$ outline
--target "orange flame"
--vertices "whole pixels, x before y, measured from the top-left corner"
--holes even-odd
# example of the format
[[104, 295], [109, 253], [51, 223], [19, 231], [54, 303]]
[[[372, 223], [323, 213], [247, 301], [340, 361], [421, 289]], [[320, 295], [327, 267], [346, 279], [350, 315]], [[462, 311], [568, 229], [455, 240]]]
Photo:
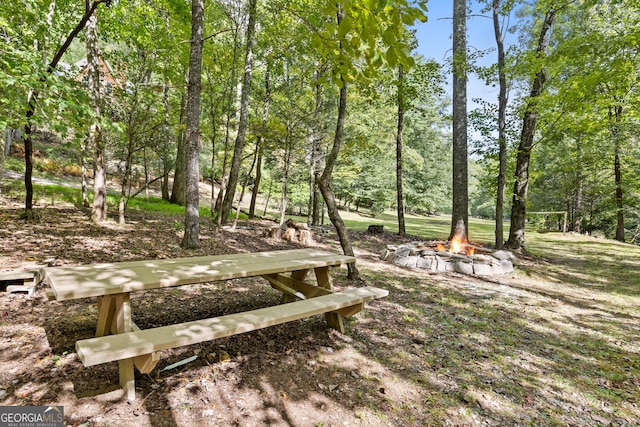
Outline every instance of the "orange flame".
[[436, 243], [436, 250], [439, 251], [445, 251], [445, 248], [444, 244], [442, 244], [438, 243], [437, 245]]
[[449, 248], [451, 253], [459, 253], [461, 252], [463, 248], [463, 243], [462, 241], [459, 237], [455, 236], [451, 239]]

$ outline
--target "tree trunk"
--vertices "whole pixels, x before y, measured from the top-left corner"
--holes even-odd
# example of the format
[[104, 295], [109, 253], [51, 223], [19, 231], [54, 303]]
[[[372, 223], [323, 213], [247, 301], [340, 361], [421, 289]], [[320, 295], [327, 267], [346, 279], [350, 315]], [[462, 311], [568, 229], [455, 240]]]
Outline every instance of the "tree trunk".
[[582, 233], [582, 222], [583, 212], [582, 214], [583, 206], [583, 171], [582, 173], [583, 165], [582, 142], [582, 136], [579, 136], [576, 143], [577, 145], [577, 174], [576, 178], [577, 184], [575, 199], [573, 206], [573, 214], [571, 230], [577, 233]]
[[449, 240], [456, 237], [463, 242], [468, 242], [468, 195], [467, 130], [467, 73], [466, 36], [466, 0], [454, 0], [453, 21], [453, 178], [453, 193], [451, 231], [449, 236]]
[[504, 42], [500, 26], [499, 18], [500, 0], [493, 0], [493, 19], [494, 33], [497, 46], [498, 60], [499, 91], [498, 100], [498, 122], [499, 170], [497, 180], [496, 203], [495, 232], [495, 247], [501, 250], [504, 246], [504, 225], [503, 221], [504, 211], [504, 195], [506, 183], [507, 154], [506, 131], [506, 108], [508, 99], [507, 92], [505, 68], [505, 61]]
[[98, 40], [97, 19], [95, 15], [88, 20], [86, 27], [86, 41], [87, 59], [88, 89], [94, 115], [93, 122], [90, 127], [89, 136], [89, 145], [95, 149], [94, 160], [94, 195], [91, 218], [96, 224], [106, 220], [107, 216], [106, 191], [106, 172], [104, 154], [105, 149], [104, 144], [101, 125], [101, 105], [100, 60], [98, 50]]
[[81, 190], [82, 204], [85, 208], [90, 206], [88, 195], [87, 169], [88, 140], [86, 140], [82, 143], [81, 160]]
[[287, 126], [287, 134], [285, 137], [285, 153], [284, 160], [283, 175], [281, 185], [281, 192], [280, 215], [279, 224], [283, 225], [285, 221], [285, 216], [287, 205], [287, 189], [289, 174], [291, 154], [292, 154], [292, 143], [289, 138], [291, 138], [289, 134], [290, 130], [289, 126]]
[[128, 147], [128, 151], [127, 156], [125, 163], [125, 169], [121, 184], [121, 191], [118, 210], [119, 218], [119, 224], [121, 225], [125, 224], [125, 210], [127, 202], [127, 193], [130, 192], [131, 183], [132, 167], [132, 161], [133, 153], [132, 149], [133, 141], [130, 139]]
[[406, 233], [404, 211], [403, 193], [402, 170], [402, 158], [403, 138], [404, 116], [404, 99], [403, 95], [404, 73], [404, 68], [400, 65], [398, 68], [397, 109], [397, 126], [396, 149], [396, 179], [398, 228], [398, 235], [403, 237]]
[[227, 190], [228, 175], [227, 171], [229, 143], [230, 139], [231, 117], [233, 102], [233, 86], [235, 85], [236, 77], [236, 69], [238, 53], [238, 30], [237, 26], [234, 32], [233, 55], [231, 74], [228, 86], [225, 90], [225, 93], [228, 93], [226, 109], [225, 132], [224, 150], [220, 189], [216, 198], [214, 208], [212, 211], [212, 216], [216, 213], [214, 220], [218, 229], [221, 225], [221, 217], [220, 212], [223, 200]]
[[162, 161], [162, 169], [163, 177], [161, 184], [162, 199], [168, 201], [170, 200], [169, 189], [169, 184], [168, 184], [170, 169], [171, 169], [169, 160], [170, 130], [170, 118], [169, 95], [169, 88], [165, 80], [163, 83], [163, 96], [164, 118], [163, 129], [164, 127], [164, 133], [162, 143], [162, 153], [161, 157]]
[[[25, 211], [24, 215], [26, 219], [30, 219], [34, 216], [32, 210], [33, 204], [33, 187], [32, 183], [33, 159], [33, 145], [32, 136], [33, 130], [32, 118], [35, 113], [39, 94], [36, 89], [29, 94], [27, 101], [25, 131], [24, 139], [25, 157], [25, 188], [26, 192], [25, 203]], [[96, 0], [92, 3], [86, 0], [85, 7], [85, 11], [81, 19], [58, 49], [48, 66], [46, 72], [47, 75], [53, 73], [59, 62], [75, 38], [86, 25], [88, 20], [94, 13], [99, 4], [108, 2], [108, 0]], [[43, 84], [46, 80], [46, 74], [40, 79]]]
[[204, 18], [204, 0], [192, 0], [192, 30], [190, 54], [187, 105], [187, 131], [185, 172], [186, 184], [186, 205], [184, 234], [181, 247], [187, 249], [193, 249], [200, 247], [199, 236], [199, 154], [200, 132], [199, 128], [200, 120], [201, 73], [202, 63], [203, 36]]
[[256, 162], [256, 176], [253, 184], [253, 188], [251, 198], [249, 212], [249, 219], [255, 219], [255, 209], [258, 195], [259, 191], [259, 187], [262, 177], [262, 168], [263, 150], [261, 144], [262, 141], [260, 141], [260, 145], [258, 148], [258, 156]]
[[[354, 253], [346, 227], [339, 213], [335, 198], [330, 186], [330, 180], [339, 152], [343, 139], [347, 100], [347, 82], [342, 78], [342, 88], [340, 88], [338, 115], [333, 147], [326, 160], [326, 164], [323, 173], [316, 182], [325, 201], [329, 217], [337, 232], [341, 246], [345, 255], [354, 256]], [[348, 278], [353, 280], [359, 278], [359, 273], [355, 263], [348, 265]]]
[[[348, 84], [341, 74], [341, 82], [342, 86], [339, 92], [339, 100], [337, 121], [333, 144], [331, 151], [327, 156], [324, 170], [317, 181], [317, 184], [326, 204], [329, 217], [337, 232], [341, 246], [345, 255], [354, 256], [353, 250], [347, 230], [338, 210], [334, 195], [330, 187], [330, 182], [334, 166], [337, 161], [344, 134], [344, 125], [346, 116], [347, 96]], [[355, 263], [348, 264], [348, 279], [355, 280], [359, 278], [359, 272]], [[340, 7], [337, 16], [337, 23], [340, 24], [344, 16], [344, 12]], [[342, 39], [340, 45], [341, 55], [343, 52]]]
[[257, 139], [256, 143], [256, 147], [252, 163], [249, 171], [243, 183], [242, 187], [241, 192], [237, 200], [237, 207], [232, 228], [232, 230], [236, 228], [240, 213], [241, 209], [241, 203], [243, 199], [245, 192], [247, 186], [248, 186], [251, 175], [256, 164], [258, 159], [260, 150], [259, 147], [260, 142]]
[[266, 200], [265, 199], [265, 204], [263, 213], [263, 217], [266, 216], [267, 211], [271, 195], [273, 184], [273, 178], [271, 178], [269, 183], [269, 187]]
[[614, 168], [615, 190], [616, 220], [616, 229], [615, 240], [623, 242], [625, 241], [624, 219], [624, 212], [623, 193], [622, 182], [620, 135], [619, 123], [622, 115], [622, 106], [617, 106], [610, 108], [609, 117], [611, 125], [613, 141], [614, 141]]
[[321, 149], [320, 145], [322, 140], [320, 123], [322, 122], [320, 116], [322, 108], [322, 85], [318, 82], [320, 74], [319, 68], [314, 72], [315, 97], [314, 120], [311, 131], [311, 155], [309, 172], [310, 198], [308, 217], [308, 225], [319, 225], [319, 213], [322, 201], [320, 192], [316, 182], [320, 175], [320, 153]]
[[256, 18], [256, 6], [257, 0], [249, 0], [249, 16], [246, 39], [246, 51], [244, 73], [242, 87], [238, 132], [235, 143], [227, 190], [220, 209], [219, 216], [219, 221], [222, 225], [226, 223], [231, 210], [240, 171], [242, 156], [247, 129], [249, 102], [251, 83], [253, 59], [253, 49], [255, 42], [254, 38]]
[[[534, 140], [537, 117], [537, 102], [544, 88], [546, 80], [546, 70], [543, 65], [534, 79], [524, 115], [521, 136], [517, 154], [514, 190], [512, 202], [510, 232], [506, 246], [517, 251], [524, 251], [525, 235], [526, 207], [528, 192], [530, 158]], [[549, 43], [550, 32], [555, 16], [555, 9], [550, 9], [547, 13], [541, 31], [537, 48], [538, 57], [545, 56]]]
[[249, 219], [253, 219], [255, 216], [255, 207], [260, 184], [262, 176], [262, 168], [263, 150], [262, 143], [264, 139], [264, 134], [266, 131], [271, 95], [270, 72], [268, 64], [265, 74], [265, 98], [263, 108], [263, 115], [262, 119], [261, 132], [258, 136], [257, 139], [256, 149], [258, 150], [256, 164], [256, 177], [254, 181], [249, 211]]
[[[170, 202], [182, 206], [184, 206], [186, 202], [186, 193], [185, 183], [186, 177], [185, 173], [186, 165], [186, 135], [183, 129], [178, 134], [178, 140], [174, 176]], [[179, 121], [182, 125], [185, 119], [185, 112], [186, 108], [184, 100], [184, 91], [181, 96], [180, 109], [180, 117]]]

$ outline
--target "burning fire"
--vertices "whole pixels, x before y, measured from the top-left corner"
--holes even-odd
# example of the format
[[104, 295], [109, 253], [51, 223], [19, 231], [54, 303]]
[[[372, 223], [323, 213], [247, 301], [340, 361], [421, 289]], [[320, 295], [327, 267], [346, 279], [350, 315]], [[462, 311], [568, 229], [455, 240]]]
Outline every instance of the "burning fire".
[[448, 243], [447, 245], [440, 243], [436, 244], [436, 251], [447, 252], [454, 254], [461, 253], [465, 255], [470, 256], [474, 255], [475, 248], [462, 240], [459, 236], [454, 236]]
[[462, 238], [461, 240], [458, 236], [454, 236], [451, 240], [449, 245], [451, 254], [452, 253], [460, 253], [463, 247], [463, 245]]

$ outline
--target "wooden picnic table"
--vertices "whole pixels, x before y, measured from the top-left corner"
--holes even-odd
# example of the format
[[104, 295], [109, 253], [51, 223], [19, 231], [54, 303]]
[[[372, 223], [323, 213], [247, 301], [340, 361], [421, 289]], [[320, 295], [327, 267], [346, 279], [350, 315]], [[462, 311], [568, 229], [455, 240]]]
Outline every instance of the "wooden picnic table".
[[[95, 338], [78, 341], [75, 346], [78, 356], [86, 367], [111, 361], [119, 361], [120, 382], [129, 400], [135, 400], [134, 365], [142, 373], [152, 372], [159, 360], [158, 351], [220, 338], [324, 313], [329, 326], [344, 333], [343, 316], [351, 316], [362, 310], [366, 301], [386, 296], [388, 291], [368, 286], [334, 293], [329, 268], [354, 262], [356, 258], [316, 249], [296, 249], [238, 254], [137, 261], [45, 268], [44, 275], [50, 286], [49, 298], [59, 301], [96, 297], [99, 311]], [[132, 320], [130, 297], [131, 292], [257, 276], [265, 278], [271, 286], [283, 293], [283, 305], [145, 330], [140, 330]], [[316, 282], [306, 280], [312, 270]]]

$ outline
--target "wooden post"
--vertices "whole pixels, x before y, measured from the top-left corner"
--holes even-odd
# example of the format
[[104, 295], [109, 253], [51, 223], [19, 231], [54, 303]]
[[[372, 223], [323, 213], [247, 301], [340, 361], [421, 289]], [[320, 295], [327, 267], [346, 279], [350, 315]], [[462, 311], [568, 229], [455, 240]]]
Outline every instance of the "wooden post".
[[[132, 331], [131, 307], [129, 293], [123, 293], [112, 296], [115, 301], [115, 307], [113, 319], [116, 334], [126, 333]], [[135, 385], [134, 362], [133, 358], [118, 360], [119, 368], [119, 382], [125, 393], [129, 401], [135, 400]]]
[[106, 336], [109, 332], [113, 322], [115, 309], [115, 298], [110, 295], [105, 295], [107, 296], [97, 297], [98, 312], [99, 310], [98, 324], [96, 330], [96, 337]]
[[[321, 267], [313, 269], [314, 270], [318, 284], [318, 286], [324, 288], [328, 290], [333, 291], [333, 287], [329, 273], [329, 267]], [[337, 330], [341, 333], [345, 333], [344, 323], [341, 315], [334, 313], [326, 313], [325, 318], [327, 322], [330, 327]]]
[[[305, 269], [303, 270], [295, 271], [291, 273], [291, 278], [301, 282], [303, 282], [309, 270]], [[297, 298], [293, 295], [288, 294], [283, 292], [281, 299], [281, 303], [286, 303], [295, 302]]]

